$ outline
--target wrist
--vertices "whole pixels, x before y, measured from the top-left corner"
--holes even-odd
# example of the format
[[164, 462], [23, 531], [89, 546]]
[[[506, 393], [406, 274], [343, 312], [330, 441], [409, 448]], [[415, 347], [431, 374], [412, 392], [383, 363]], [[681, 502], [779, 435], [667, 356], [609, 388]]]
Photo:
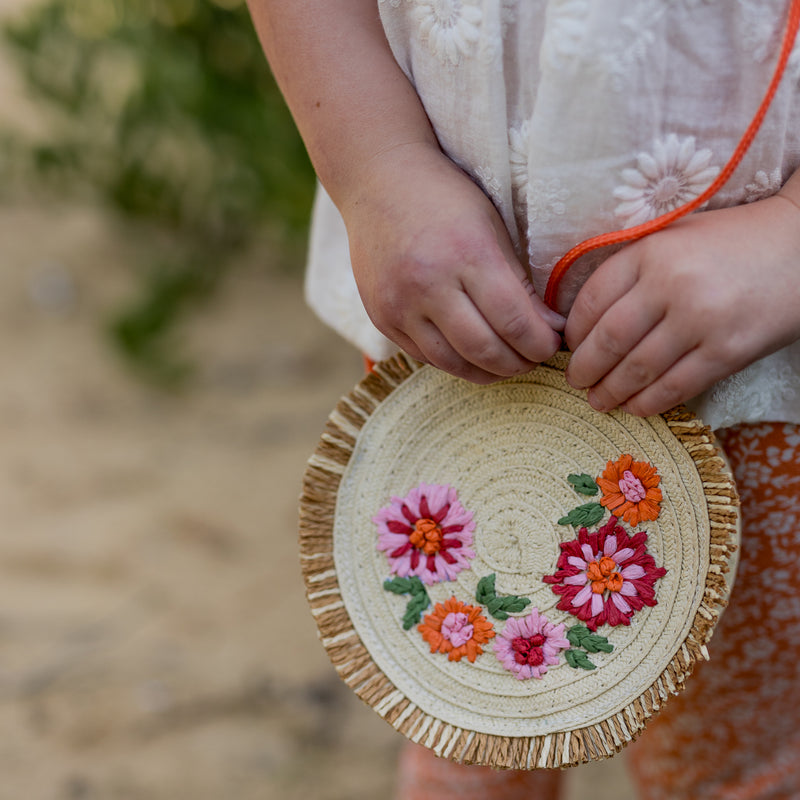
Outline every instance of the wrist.
[[335, 185], [325, 187], [345, 219], [357, 210], [369, 205], [379, 208], [394, 198], [406, 197], [409, 191], [413, 194], [418, 186], [422, 192], [421, 183], [435, 176], [442, 167], [458, 169], [443, 153], [435, 139], [422, 138], [417, 140], [399, 141], [384, 146], [369, 155], [363, 156], [345, 171], [341, 172]]

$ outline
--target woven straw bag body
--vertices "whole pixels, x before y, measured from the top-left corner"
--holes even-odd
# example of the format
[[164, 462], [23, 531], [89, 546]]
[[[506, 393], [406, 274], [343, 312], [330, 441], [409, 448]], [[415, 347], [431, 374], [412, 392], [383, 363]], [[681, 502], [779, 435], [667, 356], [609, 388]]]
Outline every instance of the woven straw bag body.
[[[644, 420], [619, 411], [596, 413], [563, 377], [569, 355], [560, 353], [528, 374], [486, 387], [475, 386], [401, 356], [383, 362], [336, 406], [306, 471], [300, 513], [301, 562], [309, 601], [323, 644], [342, 679], [385, 720], [410, 739], [453, 761], [519, 769], [558, 768], [609, 757], [635, 738], [670, 696], [680, 692], [698, 660], [708, 658], [707, 645], [731, 588], [738, 534], [738, 502], [735, 486], [709, 428], [683, 407]], [[575, 245], [553, 268], [543, 300], [557, 309], [560, 282], [575, 261], [590, 251], [651, 235], [706, 203], [734, 172], [759, 130], [788, 63], [800, 23], [800, 0], [791, 1], [774, 73], [760, 105], [727, 164], [704, 192], [682, 207], [633, 228], [597, 236]]]
[[306, 471], [300, 518], [301, 561], [308, 597], [325, 648], [342, 679], [385, 720], [410, 739], [453, 761], [520, 769], [564, 767], [611, 756], [636, 737], [671, 694], [679, 693], [697, 661], [708, 657], [706, 647], [727, 596], [737, 534], [737, 492], [709, 429], [684, 408], [642, 420], [620, 411], [596, 413], [563, 378], [568, 356], [563, 352], [525, 376], [481, 388], [400, 356], [382, 363], [336, 406]]

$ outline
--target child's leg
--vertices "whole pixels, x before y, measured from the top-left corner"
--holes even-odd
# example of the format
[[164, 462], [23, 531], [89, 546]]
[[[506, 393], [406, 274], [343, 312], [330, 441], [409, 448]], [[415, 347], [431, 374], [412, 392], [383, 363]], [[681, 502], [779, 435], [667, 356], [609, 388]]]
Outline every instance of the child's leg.
[[537, 770], [528, 772], [492, 770], [486, 767], [464, 766], [434, 756], [432, 752], [420, 746], [408, 744], [403, 750], [400, 760], [396, 798], [400, 800], [558, 800], [562, 772], [551, 770]]
[[710, 663], [700, 665], [681, 696], [671, 699], [664, 712], [647, 727], [640, 740], [629, 748], [631, 767], [643, 800], [675, 800], [699, 798], [706, 800], [783, 800], [800, 797], [800, 555], [800, 426], [779, 424], [734, 427], [723, 433], [722, 441], [731, 460], [742, 500], [742, 541], [739, 572], [733, 596], [710, 645]]

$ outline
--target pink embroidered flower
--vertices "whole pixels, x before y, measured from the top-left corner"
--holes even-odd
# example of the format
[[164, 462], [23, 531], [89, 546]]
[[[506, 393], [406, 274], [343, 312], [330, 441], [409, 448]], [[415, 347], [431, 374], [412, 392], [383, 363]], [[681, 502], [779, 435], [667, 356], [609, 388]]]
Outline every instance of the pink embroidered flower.
[[565, 625], [552, 623], [534, 607], [529, 616], [522, 618], [510, 618], [502, 631], [495, 640], [493, 647], [499, 662], [519, 680], [534, 678], [540, 679], [548, 671], [548, 667], [558, 663], [561, 651], [569, 648], [570, 644], [565, 635]]
[[615, 462], [609, 461], [602, 475], [596, 481], [603, 494], [600, 503], [634, 528], [643, 521], [655, 520], [659, 517], [662, 492], [658, 487], [661, 479], [655, 467], [646, 462], [634, 461], [630, 454], [624, 454]]
[[379, 511], [372, 520], [378, 527], [378, 549], [386, 553], [390, 563], [390, 571], [401, 577], [418, 576], [427, 585], [454, 579], [459, 571], [470, 568], [469, 560], [476, 555], [471, 548], [475, 524], [471, 513], [458, 502], [456, 490], [449, 486], [422, 484], [411, 490], [405, 498], [392, 497], [390, 504]]
[[580, 529], [577, 539], [562, 544], [555, 574], [542, 577], [545, 583], [552, 584], [552, 591], [562, 597], [556, 608], [567, 611], [586, 623], [587, 627], [594, 631], [600, 625], [629, 625], [634, 612], [644, 607], [657, 605], [654, 588], [655, 581], [666, 575], [666, 569], [656, 566], [655, 561], [646, 548], [647, 532], [639, 532], [632, 536], [626, 532], [614, 515], [597, 532], [589, 533], [585, 527]]
[[417, 627], [423, 638], [430, 646], [431, 653], [447, 653], [449, 661], [460, 661], [464, 655], [472, 664], [483, 651], [481, 646], [496, 636], [492, 624], [481, 613], [481, 606], [470, 606], [452, 597], [443, 603], [437, 603], [431, 614], [426, 615], [423, 622]]

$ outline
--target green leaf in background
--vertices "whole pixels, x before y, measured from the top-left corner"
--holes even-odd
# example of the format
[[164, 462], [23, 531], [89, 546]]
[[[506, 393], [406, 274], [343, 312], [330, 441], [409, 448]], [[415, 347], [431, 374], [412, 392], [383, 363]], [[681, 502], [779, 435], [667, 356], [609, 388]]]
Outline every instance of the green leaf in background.
[[305, 150], [266, 63], [243, 0], [46, 0], [27, 9], [4, 32], [27, 88], [47, 122], [34, 140], [0, 134], [0, 176], [6, 189], [11, 175], [18, 183], [65, 198], [90, 199], [145, 227], [151, 261], [137, 274], [138, 296], [109, 325], [115, 342], [136, 367], [158, 381], [185, 371], [169, 335], [177, 321], [214, 290], [238, 254], [258, 241], [272, 265], [301, 264], [315, 180]]

